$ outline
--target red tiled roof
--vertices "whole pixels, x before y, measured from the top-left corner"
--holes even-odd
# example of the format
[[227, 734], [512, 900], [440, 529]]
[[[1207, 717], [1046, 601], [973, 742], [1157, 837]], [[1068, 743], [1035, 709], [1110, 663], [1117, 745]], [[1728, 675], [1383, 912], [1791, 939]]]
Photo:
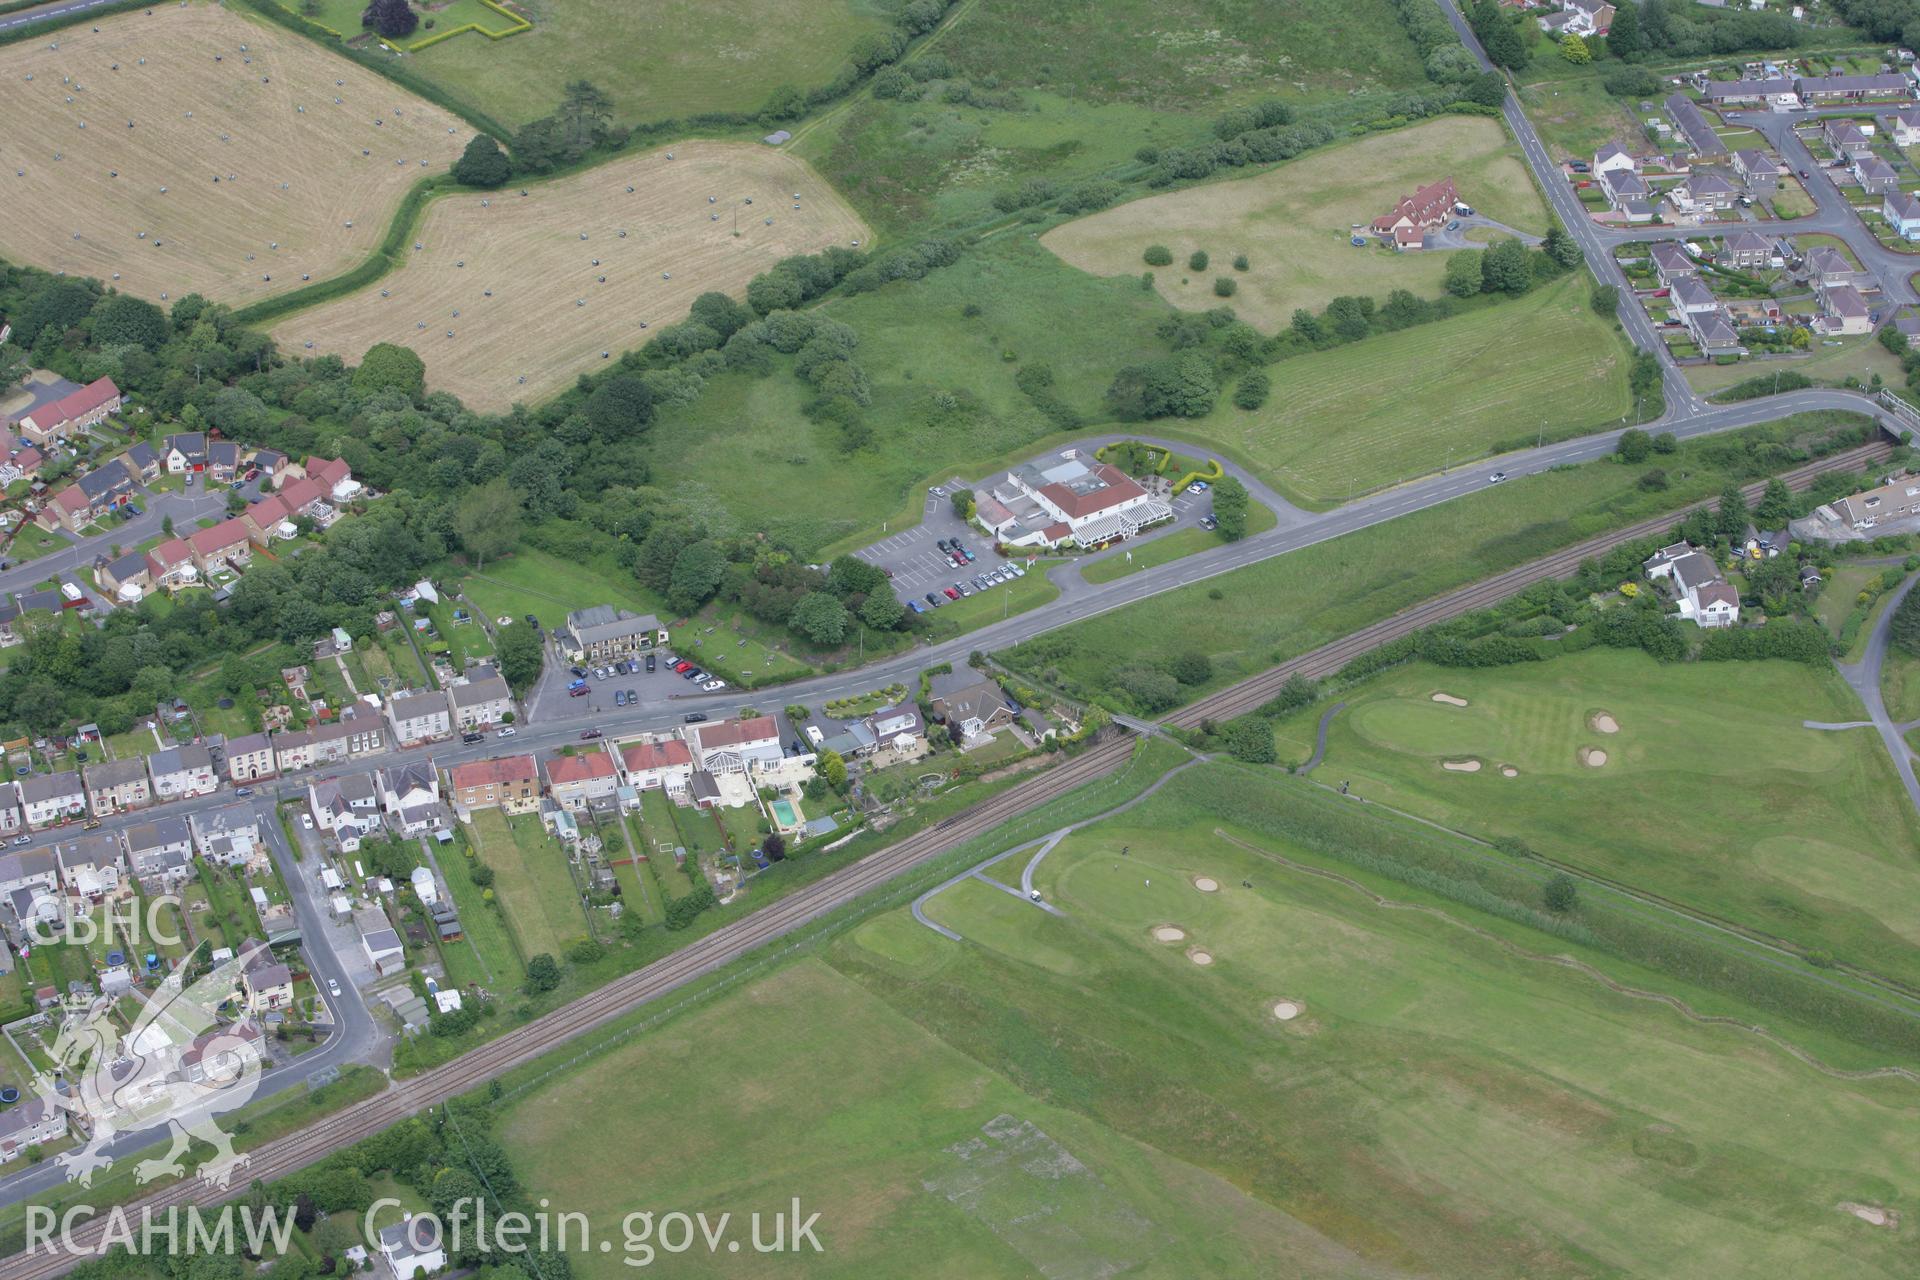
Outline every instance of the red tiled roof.
[[188, 540], [195, 553], [202, 556], [212, 554], [223, 549], [248, 540], [248, 531], [243, 521], [236, 517], [194, 533]]
[[519, 755], [473, 761], [453, 766], [449, 776], [454, 790], [462, 790], [489, 785], [503, 785], [537, 780], [538, 772], [533, 755]]
[[69, 513], [85, 510], [88, 506], [87, 498], [77, 485], [70, 485], [54, 495], [52, 504]]
[[1072, 519], [1089, 516], [1143, 496], [1144, 490], [1126, 474], [1110, 464], [1098, 463], [1091, 470], [1106, 483], [1106, 487], [1086, 493], [1078, 493], [1063, 484], [1055, 483], [1043, 487], [1040, 492]]
[[627, 771], [631, 773], [674, 766], [692, 765], [691, 752], [684, 741], [677, 739], [668, 739], [659, 743], [641, 742], [627, 745], [622, 751], [622, 758]]
[[290, 518], [293, 513], [281, 496], [277, 494], [250, 504], [242, 515], [254, 528], [267, 530]]
[[769, 740], [778, 741], [778, 725], [771, 717], [756, 717], [751, 719], [726, 721], [698, 726], [697, 731], [702, 749], [707, 750]]
[[121, 393], [111, 378], [104, 377], [68, 395], [32, 411], [28, 415], [48, 428], [84, 415], [119, 397]]
[[1416, 224], [1433, 225], [1443, 221], [1457, 199], [1457, 190], [1453, 179], [1448, 177], [1418, 189], [1410, 196], [1402, 198], [1389, 212], [1373, 222], [1375, 231], [1387, 231], [1404, 218]]
[[148, 562], [163, 571], [189, 561], [191, 557], [191, 549], [185, 541], [176, 537], [159, 544], [148, 553]]
[[302, 478], [286, 484], [277, 496], [280, 501], [284, 502], [289, 514], [297, 513], [313, 503], [327, 497], [329, 493], [311, 478]]
[[28, 446], [21, 449], [12, 461], [24, 472], [35, 470], [43, 464], [43, 457], [38, 448], [32, 446]]
[[574, 783], [613, 777], [616, 771], [613, 759], [604, 752], [597, 750], [586, 754], [556, 757], [547, 761], [546, 770], [550, 784]]
[[321, 459], [309, 456], [304, 465], [308, 477], [322, 485], [326, 491], [330, 491], [343, 480], [350, 478], [350, 467], [341, 459]]

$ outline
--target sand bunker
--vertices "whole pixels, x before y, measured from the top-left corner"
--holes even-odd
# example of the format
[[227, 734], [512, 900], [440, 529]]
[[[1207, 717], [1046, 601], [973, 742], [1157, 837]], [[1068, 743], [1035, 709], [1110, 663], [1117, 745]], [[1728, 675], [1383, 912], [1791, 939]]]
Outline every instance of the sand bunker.
[[1213, 957], [1211, 953], [1201, 948], [1196, 947], [1189, 950], [1187, 954], [1191, 961], [1197, 965], [1205, 966], [1213, 964]]
[[1220, 886], [1218, 882], [1211, 877], [1203, 876], [1196, 876], [1192, 882], [1194, 887], [1199, 891], [1205, 893], [1217, 892]]
[[1152, 935], [1156, 941], [1164, 943], [1174, 943], [1184, 940], [1187, 936], [1184, 930], [1176, 926], [1168, 925], [1162, 925], [1152, 929]]
[[1470, 773], [1478, 772], [1483, 766], [1478, 759], [1467, 759], [1455, 761], [1442, 761], [1442, 767], [1447, 770], [1455, 772]]
[[1619, 730], [1619, 724], [1611, 714], [1602, 711], [1593, 713], [1588, 720], [1588, 727], [1596, 732], [1604, 734], [1616, 734]]
[[1854, 1216], [1862, 1221], [1877, 1227], [1898, 1228], [1898, 1213], [1881, 1207], [1851, 1202], [1841, 1202], [1837, 1208]]
[[1504, 777], [1511, 778], [1519, 776], [1519, 770], [1511, 765], [1506, 765], [1501, 767], [1501, 772]]
[[1469, 705], [1468, 700], [1442, 692], [1433, 692], [1430, 699], [1435, 702], [1458, 707], [1465, 707]]
[[1273, 1016], [1282, 1021], [1289, 1021], [1298, 1017], [1303, 1011], [1302, 1005], [1296, 1001], [1288, 1000], [1282, 1000], [1275, 1003], [1272, 1008]]
[[1606, 752], [1602, 749], [1590, 747], [1581, 747], [1578, 753], [1578, 757], [1581, 763], [1589, 767], [1600, 767], [1606, 765], [1608, 757]]

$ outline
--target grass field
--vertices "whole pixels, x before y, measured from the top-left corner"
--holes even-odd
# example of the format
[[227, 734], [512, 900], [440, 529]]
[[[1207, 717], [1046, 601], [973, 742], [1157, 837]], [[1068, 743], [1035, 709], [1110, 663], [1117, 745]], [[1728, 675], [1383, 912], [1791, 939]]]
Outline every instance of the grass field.
[[[1741, 433], [1683, 444], [1669, 460], [1670, 489], [1652, 494], [1637, 488], [1639, 469], [1602, 461], [1525, 477], [1195, 584], [1048, 633], [998, 655], [1012, 666], [1080, 696], [1101, 696], [1114, 688], [1113, 676], [1127, 667], [1193, 650], [1213, 658], [1214, 680], [1186, 692], [1196, 696], [1341, 636], [1422, 600], [1605, 531], [1718, 493], [1729, 478], [1746, 476], [1746, 456], [1758, 436]], [[1790, 438], [1795, 431], [1834, 420], [1815, 415], [1760, 429], [1763, 435]], [[1341, 584], [1331, 596], [1326, 583]]]
[[1315, 505], [1341, 502], [1354, 494], [1474, 461], [1501, 446], [1532, 445], [1541, 426], [1550, 440], [1619, 425], [1632, 406], [1626, 377], [1630, 352], [1609, 323], [1591, 312], [1584, 277], [1571, 277], [1521, 297], [1444, 320], [1281, 362], [1268, 369], [1274, 386], [1265, 408], [1249, 413], [1224, 397], [1211, 415], [1180, 427], [1228, 450], [1288, 496]]
[[452, 392], [476, 409], [500, 410], [517, 401], [537, 402], [602, 363], [600, 353], [641, 346], [647, 329], [682, 320], [695, 297], [708, 290], [740, 294], [750, 278], [787, 256], [868, 239], [867, 229], [832, 189], [795, 158], [756, 144], [695, 142], [628, 157], [518, 192], [445, 196], [429, 206], [416, 237], [421, 250], [375, 286], [290, 316], [276, 325], [273, 336], [289, 351], [335, 352], [352, 361], [379, 340], [413, 347], [426, 363], [429, 387]]
[[[1101, 583], [1226, 544], [1217, 532], [1191, 527], [1156, 537], [1132, 549], [1131, 563], [1123, 553], [1084, 565], [1081, 571], [1084, 581]], [[1249, 503], [1247, 534], [1252, 535], [1274, 527], [1278, 520], [1272, 511], [1257, 501]]]
[[546, 834], [537, 816], [506, 817], [496, 809], [477, 812], [469, 832], [481, 858], [496, 871], [495, 893], [522, 954], [531, 956], [543, 953], [562, 958], [568, 944], [586, 936], [586, 922], [579, 907], [560, 846]]
[[531, 0], [518, 6], [534, 23], [534, 29], [497, 42], [467, 35], [431, 46], [411, 58], [412, 69], [511, 124], [521, 124], [552, 112], [567, 82], [584, 77], [612, 97], [616, 122], [629, 124], [721, 111], [757, 111], [783, 83], [809, 89], [830, 81], [859, 37], [883, 27], [885, 8], [871, 0], [806, 0], [792, 5], [770, 0], [729, 0], [717, 5], [684, 0], [635, 7], [618, 0]]
[[1003, 84], [1036, 87], [1095, 102], [1124, 102], [1166, 110], [1212, 110], [1262, 96], [1329, 98], [1424, 85], [1420, 60], [1389, 6], [1381, 0], [1301, 0], [1285, 5], [1253, 5], [1203, 0], [975, 0], [938, 47], [975, 80], [991, 76]]
[[[1920, 824], [1897, 783], [1881, 742], [1871, 731], [1823, 732], [1801, 728], [1802, 720], [1841, 722], [1861, 717], [1859, 704], [1832, 671], [1785, 663], [1662, 664], [1637, 653], [1594, 650], [1542, 663], [1477, 672], [1405, 667], [1341, 695], [1349, 705], [1332, 721], [1324, 770], [1365, 796], [1485, 837], [1514, 835], [1551, 857], [1713, 915], [1839, 956], [1910, 984], [1920, 981]], [[1282, 725], [1297, 759], [1314, 724], [1297, 715]], [[1588, 719], [1599, 710], [1615, 717], [1617, 733], [1596, 733]], [[1607, 761], [1597, 769], [1579, 762], [1581, 747], [1601, 748]], [[1445, 771], [1440, 761], [1481, 760], [1476, 773]], [[1436, 689], [1469, 701], [1465, 709], [1431, 701]]]
[[[1464, 200], [1488, 217], [1539, 235], [1546, 230], [1547, 212], [1503, 126], [1495, 120], [1473, 117], [1446, 117], [1319, 151], [1261, 173], [1141, 199], [1056, 227], [1041, 242], [1073, 266], [1100, 276], [1140, 277], [1146, 247], [1161, 243], [1173, 251], [1174, 265], [1154, 269], [1155, 287], [1172, 305], [1202, 311], [1221, 304], [1212, 291], [1215, 275], [1232, 275], [1240, 286], [1231, 304], [1240, 316], [1268, 332], [1278, 331], [1297, 308], [1320, 309], [1335, 296], [1358, 294], [1382, 298], [1395, 287], [1430, 296], [1440, 294], [1447, 253], [1398, 253], [1374, 244], [1358, 249], [1348, 245], [1354, 224], [1366, 224], [1422, 184], [1452, 175]], [[1189, 254], [1197, 249], [1209, 252], [1211, 265], [1199, 273], [1185, 269]], [[1251, 258], [1248, 272], [1232, 271], [1231, 258], [1244, 251]]]
[[[601, 1218], [618, 1215], [624, 1190], [580, 1150], [614, 1148], [655, 1195], [751, 1211], [800, 1191], [826, 1251], [781, 1258], [793, 1274], [1455, 1276], [1902, 1274], [1906, 1241], [1845, 1212], [1850, 1203], [1909, 1209], [1915, 1149], [1888, 1136], [1916, 1104], [1911, 1081], [1830, 1078], [1740, 1027], [1707, 1026], [1607, 982], [1711, 998], [1546, 935], [1332, 864], [1277, 839], [1222, 827], [1212, 790], [1254, 787], [1284, 808], [1291, 783], [1211, 766], [1182, 776], [1137, 810], [1069, 837], [1042, 863], [1036, 883], [1066, 914], [1053, 917], [971, 880], [940, 894], [928, 910], [968, 940], [950, 943], [896, 909], [867, 919], [813, 953], [714, 998], [510, 1103], [498, 1130], [530, 1192]], [[736, 1258], [698, 1251], [677, 1260], [691, 1275], [749, 1274]], [[594, 1280], [622, 1273], [616, 1256], [575, 1254], [575, 1269]], [[647, 1080], [646, 1102], [582, 1108], [580, 1097], [625, 1098], [632, 1080]], [[1196, 891], [1197, 875], [1252, 890]], [[1152, 938], [1167, 923], [1188, 935], [1173, 945]], [[1549, 961], [1572, 951], [1591, 971]]]
[[1553, 160], [1572, 158], [1587, 160], [1605, 143], [1615, 142], [1638, 155], [1650, 146], [1636, 116], [1619, 100], [1606, 92], [1597, 74], [1580, 78], [1551, 79], [1523, 85], [1519, 92], [1521, 102]]
[[342, 272], [373, 252], [406, 190], [426, 174], [444, 172], [472, 133], [457, 117], [288, 31], [219, 6], [198, 3], [102, 18], [98, 35], [82, 27], [62, 31], [58, 43], [26, 41], [0, 48], [0, 117], [11, 126], [0, 140], [0, 191], [9, 207], [43, 209], [41, 217], [0, 219], [0, 256], [77, 276], [95, 276], [125, 292], [156, 298], [196, 292], [238, 306], [301, 287], [303, 273], [319, 279]]

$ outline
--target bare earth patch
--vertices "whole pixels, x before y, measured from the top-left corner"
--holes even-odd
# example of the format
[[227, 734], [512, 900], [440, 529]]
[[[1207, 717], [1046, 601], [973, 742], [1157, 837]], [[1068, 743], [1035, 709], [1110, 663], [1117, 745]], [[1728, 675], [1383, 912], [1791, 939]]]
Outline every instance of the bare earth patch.
[[1303, 1005], [1299, 1002], [1292, 1000], [1279, 1000], [1272, 1007], [1272, 1011], [1275, 1018], [1281, 1021], [1290, 1021], [1298, 1017], [1303, 1011]]
[[1588, 727], [1593, 731], [1604, 734], [1615, 734], [1620, 730], [1617, 720], [1609, 713], [1602, 711], [1596, 711], [1588, 718]]
[[450, 391], [476, 410], [501, 411], [517, 401], [538, 402], [627, 349], [641, 346], [653, 330], [685, 318], [695, 297], [713, 290], [741, 297], [748, 281], [785, 257], [868, 241], [868, 229], [832, 188], [797, 158], [756, 143], [689, 142], [606, 162], [588, 171], [526, 188], [444, 196], [429, 206], [404, 266], [368, 288], [288, 317], [272, 330], [282, 349], [297, 355], [337, 354], [354, 363], [376, 341], [410, 346], [423, 358], [430, 389]]
[[1596, 768], [1604, 766], [1608, 760], [1607, 752], [1601, 749], [1592, 747], [1581, 747], [1578, 753], [1578, 758], [1583, 765]]
[[123, 14], [59, 31], [57, 40], [25, 40], [0, 50], [0, 208], [0, 256], [75, 276], [95, 276], [124, 292], [154, 299], [194, 292], [239, 307], [345, 271], [374, 252], [405, 192], [425, 175], [445, 172], [474, 132], [461, 119], [302, 37], [223, 7], [198, 4]]
[[1889, 1229], [1897, 1229], [1899, 1222], [1898, 1212], [1882, 1207], [1853, 1202], [1842, 1202], [1835, 1207], [1873, 1226]]
[[1442, 766], [1445, 770], [1463, 773], [1475, 773], [1481, 770], [1483, 764], [1477, 758], [1453, 761], [1443, 761]]
[[1154, 939], [1159, 942], [1172, 944], [1185, 940], [1187, 935], [1183, 929], [1172, 925], [1162, 925], [1156, 927], [1151, 931]]
[[1196, 947], [1188, 950], [1187, 954], [1189, 959], [1197, 965], [1206, 966], [1213, 964], [1213, 957], [1210, 952], [1202, 948]]
[[1459, 707], [1465, 707], [1469, 705], [1468, 700], [1443, 692], [1436, 691], [1430, 695], [1433, 702]]
[[1195, 876], [1192, 882], [1194, 887], [1199, 891], [1205, 893], [1217, 892], [1220, 887], [1218, 882], [1211, 877], [1203, 876]]

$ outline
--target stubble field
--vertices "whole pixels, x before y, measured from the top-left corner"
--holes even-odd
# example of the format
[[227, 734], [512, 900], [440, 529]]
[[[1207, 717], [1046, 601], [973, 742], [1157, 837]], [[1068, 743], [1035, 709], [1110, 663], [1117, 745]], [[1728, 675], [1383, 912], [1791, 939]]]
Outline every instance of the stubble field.
[[94, 276], [127, 293], [155, 299], [195, 292], [239, 307], [344, 271], [374, 251], [404, 193], [425, 174], [445, 171], [471, 133], [457, 117], [290, 33], [213, 5], [129, 13], [58, 32], [58, 39], [0, 47], [0, 202], [20, 216], [0, 217], [0, 257], [78, 276]]
[[500, 410], [517, 401], [535, 403], [648, 336], [647, 331], [683, 319], [697, 295], [711, 290], [741, 295], [748, 280], [787, 256], [867, 240], [868, 229], [829, 186], [797, 159], [760, 145], [693, 141], [618, 160], [552, 183], [442, 198], [427, 209], [407, 263], [375, 285], [282, 320], [272, 332], [281, 349], [295, 355], [334, 353], [354, 362], [376, 341], [408, 345], [424, 358], [429, 388], [451, 392], [475, 409]]

